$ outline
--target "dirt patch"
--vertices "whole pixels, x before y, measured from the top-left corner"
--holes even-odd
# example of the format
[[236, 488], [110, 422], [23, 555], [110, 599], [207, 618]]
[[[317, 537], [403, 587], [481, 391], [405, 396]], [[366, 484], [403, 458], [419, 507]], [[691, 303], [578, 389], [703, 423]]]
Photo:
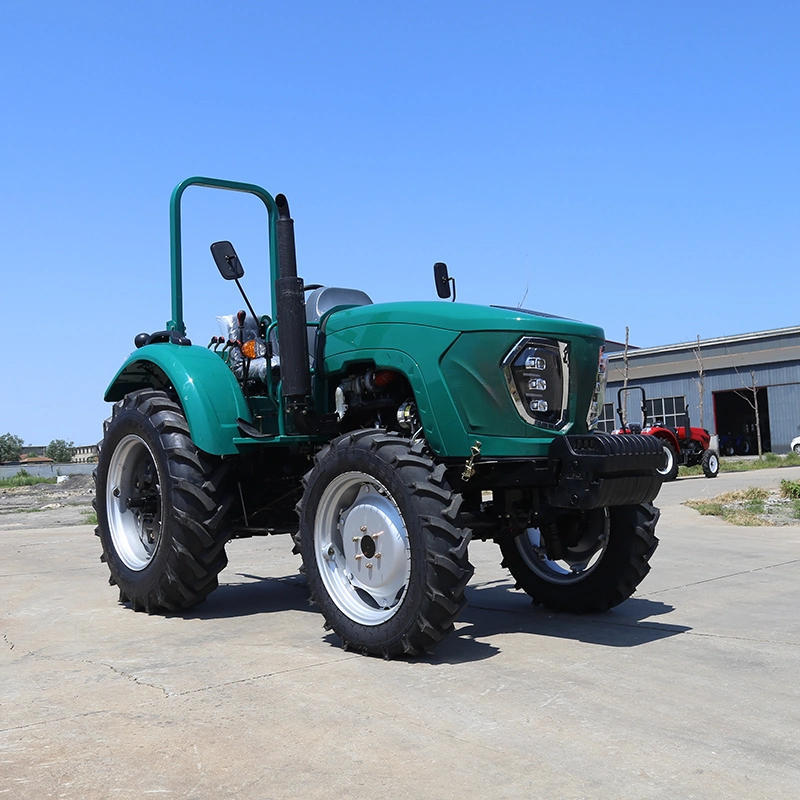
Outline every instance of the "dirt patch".
[[28, 486], [0, 488], [0, 529], [29, 528], [47, 528], [91, 523], [93, 516], [94, 481], [91, 475], [73, 475], [60, 483], [54, 484], [45, 483]]

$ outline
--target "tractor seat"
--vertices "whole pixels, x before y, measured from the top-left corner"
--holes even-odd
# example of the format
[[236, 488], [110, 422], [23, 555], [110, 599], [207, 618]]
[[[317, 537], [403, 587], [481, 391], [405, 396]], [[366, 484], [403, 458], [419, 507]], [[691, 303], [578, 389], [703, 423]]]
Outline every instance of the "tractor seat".
[[319, 322], [323, 316], [338, 307], [361, 306], [373, 304], [371, 298], [364, 292], [360, 290], [335, 287], [322, 287], [312, 291], [306, 301], [306, 318], [308, 322]]
[[[337, 308], [369, 305], [373, 302], [367, 294], [360, 290], [335, 287], [322, 287], [312, 291], [306, 301], [306, 322], [320, 322], [325, 315]], [[314, 367], [317, 349], [319, 326], [315, 325], [308, 328], [308, 345], [309, 361], [312, 368]]]
[[[308, 295], [305, 306], [307, 322], [320, 322], [324, 316], [335, 309], [373, 304], [371, 298], [365, 293], [359, 290], [335, 287], [322, 287], [313, 291]], [[225, 341], [236, 338], [241, 335], [245, 342], [258, 337], [258, 325], [251, 315], [246, 316], [243, 328], [240, 334], [236, 314], [217, 317], [221, 333]], [[266, 370], [280, 367], [280, 347], [274, 328], [270, 333], [270, 340], [272, 347], [272, 358], [269, 365], [264, 357], [255, 359], [249, 363], [249, 378], [266, 381]], [[319, 328], [317, 324], [308, 327], [308, 348], [310, 364], [314, 365]], [[232, 348], [228, 357], [230, 365], [237, 377], [241, 379], [243, 374], [243, 359], [238, 349]]]

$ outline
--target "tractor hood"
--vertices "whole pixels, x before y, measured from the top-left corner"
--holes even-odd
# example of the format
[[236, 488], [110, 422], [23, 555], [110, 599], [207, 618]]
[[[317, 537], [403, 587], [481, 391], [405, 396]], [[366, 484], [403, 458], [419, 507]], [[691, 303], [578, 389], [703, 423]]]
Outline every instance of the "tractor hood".
[[[597, 382], [598, 354], [604, 340], [603, 329], [578, 322], [523, 310], [421, 300], [336, 309], [323, 319], [325, 372], [329, 376], [347, 375], [353, 364], [372, 363], [376, 368], [401, 372], [410, 384], [429, 444], [435, 452], [453, 457], [468, 456], [476, 439], [482, 442], [483, 455], [525, 457], [544, 455], [555, 433], [584, 433], [587, 415]], [[538, 343], [525, 345], [531, 359], [550, 369], [533, 391], [550, 393], [536, 409], [521, 406], [520, 390], [509, 360], [517, 357], [519, 348], [531, 339]]]
[[499, 330], [529, 332], [533, 329], [539, 334], [553, 336], [580, 336], [604, 340], [604, 333], [601, 328], [572, 320], [527, 310], [432, 301], [389, 303], [355, 307], [332, 312], [326, 320], [326, 332], [333, 333], [357, 326], [376, 324], [401, 323], [458, 332], [495, 331]]

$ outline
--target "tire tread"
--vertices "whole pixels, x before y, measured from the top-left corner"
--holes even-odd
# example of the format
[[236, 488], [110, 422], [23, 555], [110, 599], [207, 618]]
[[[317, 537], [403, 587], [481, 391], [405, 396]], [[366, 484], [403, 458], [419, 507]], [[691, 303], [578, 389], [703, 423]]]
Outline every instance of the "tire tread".
[[99, 522], [96, 532], [103, 544], [101, 559], [110, 567], [110, 583], [120, 586], [120, 601], [131, 605], [134, 610], [148, 612], [180, 612], [202, 602], [218, 585], [218, 575], [228, 563], [224, 549], [227, 539], [224, 522], [232, 498], [225, 493], [225, 485], [230, 473], [229, 465], [200, 451], [191, 439], [188, 426], [179, 404], [165, 392], [153, 389], [143, 389], [127, 395], [113, 406], [111, 417], [104, 422], [104, 440], [100, 444], [101, 462], [104, 443], [119, 422], [120, 416], [135, 414], [140, 424], [149, 425], [164, 451], [167, 475], [163, 477], [162, 506], [171, 503], [168, 531], [162, 528], [162, 541], [169, 549], [164, 565], [158, 574], [144, 575], [155, 564], [155, 560], [139, 574], [125, 569], [115, 555], [110, 534], [104, 527], [101, 508], [104, 480], [95, 469], [95, 497], [93, 502]]
[[[461, 497], [446, 486], [444, 466], [433, 461], [422, 443], [412, 443], [398, 434], [372, 430], [362, 430], [344, 434], [317, 453], [314, 466], [304, 477], [304, 493], [296, 509], [300, 518], [300, 528], [295, 537], [295, 548], [303, 557], [303, 566], [308, 577], [312, 600], [322, 611], [328, 625], [339, 637], [345, 649], [391, 658], [398, 656], [415, 656], [432, 648], [453, 630], [454, 623], [466, 604], [464, 592], [474, 570], [467, 557], [471, 531], [457, 525]], [[328, 462], [348, 459], [350, 453], [363, 450], [373, 454], [393, 472], [414, 500], [425, 550], [425, 557], [422, 563], [425, 579], [420, 598], [403, 601], [419, 603], [419, 610], [410, 619], [406, 629], [393, 630], [392, 618], [380, 625], [368, 626], [357, 624], [340, 612], [317, 574], [313, 538], [313, 509], [309, 507], [309, 499]]]

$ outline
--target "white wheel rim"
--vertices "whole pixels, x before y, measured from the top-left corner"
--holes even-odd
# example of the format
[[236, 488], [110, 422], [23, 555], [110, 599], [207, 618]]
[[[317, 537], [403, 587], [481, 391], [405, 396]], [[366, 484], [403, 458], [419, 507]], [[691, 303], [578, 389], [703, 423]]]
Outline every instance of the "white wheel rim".
[[378, 625], [388, 620], [398, 611], [407, 592], [411, 571], [411, 556], [408, 534], [401, 512], [388, 490], [377, 480], [363, 472], [348, 472], [335, 477], [322, 493], [313, 531], [314, 553], [321, 578], [326, 590], [338, 608], [353, 621], [365, 625]]
[[663, 449], [665, 456], [666, 463], [664, 467], [656, 471], [662, 475], [668, 475], [672, 471], [674, 463], [674, 455], [672, 449], [663, 444]]
[[149, 565], [158, 547], [161, 535], [161, 482], [156, 462], [148, 445], [138, 436], [130, 434], [121, 439], [111, 456], [106, 483], [105, 504], [110, 535], [115, 550], [124, 565], [134, 571], [141, 571]]
[[579, 582], [585, 579], [599, 564], [608, 546], [609, 528], [610, 523], [607, 510], [604, 510], [603, 528], [599, 535], [589, 527], [583, 538], [575, 545], [567, 549], [565, 559], [553, 560], [548, 557], [544, 541], [538, 528], [530, 528], [514, 540], [523, 559], [532, 572], [550, 583], [566, 585]]

